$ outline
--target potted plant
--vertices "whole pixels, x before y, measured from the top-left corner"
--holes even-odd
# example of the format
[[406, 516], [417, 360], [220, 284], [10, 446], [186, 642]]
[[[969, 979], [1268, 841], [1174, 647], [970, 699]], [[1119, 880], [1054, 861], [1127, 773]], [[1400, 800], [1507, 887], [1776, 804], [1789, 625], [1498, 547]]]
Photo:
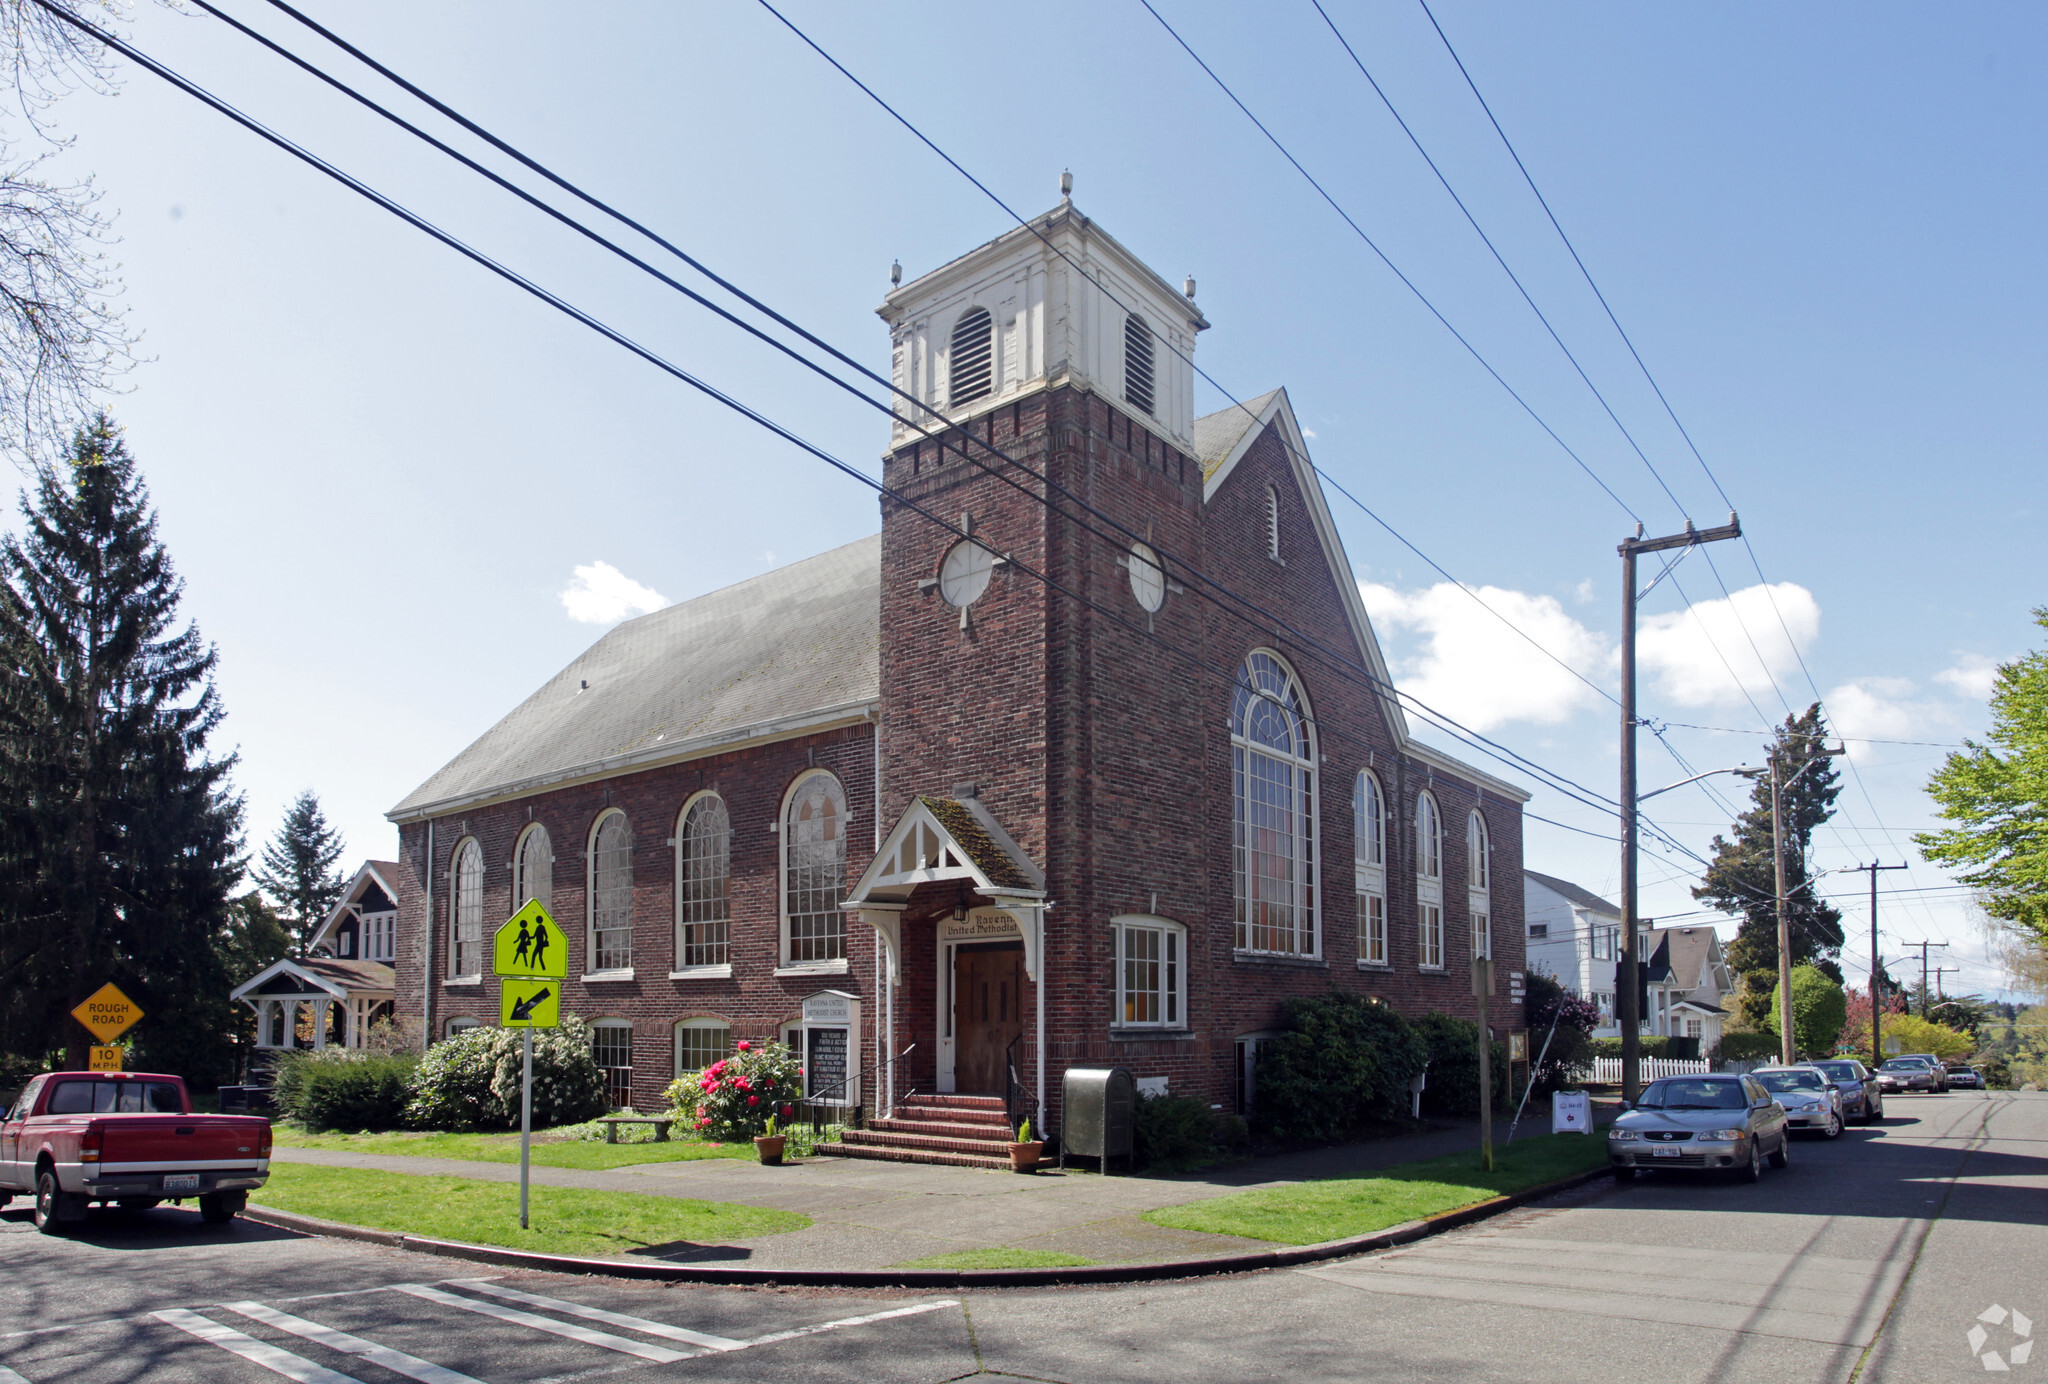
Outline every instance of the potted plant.
[[786, 1136], [779, 1131], [777, 1120], [772, 1115], [766, 1122], [763, 1133], [753, 1139], [761, 1164], [769, 1166], [780, 1166], [783, 1160]]
[[1026, 1119], [1016, 1130], [1016, 1140], [1007, 1145], [1013, 1171], [1021, 1173], [1034, 1172], [1039, 1165], [1043, 1141], [1033, 1139], [1030, 1120]]

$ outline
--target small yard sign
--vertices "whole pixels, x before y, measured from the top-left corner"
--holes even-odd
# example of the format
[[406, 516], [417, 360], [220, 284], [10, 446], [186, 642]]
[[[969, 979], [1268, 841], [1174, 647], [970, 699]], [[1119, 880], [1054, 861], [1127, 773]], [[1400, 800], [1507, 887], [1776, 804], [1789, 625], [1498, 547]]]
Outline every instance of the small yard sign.
[[89, 1070], [97, 1072], [105, 1071], [116, 1072], [123, 1070], [123, 1050], [117, 1046], [95, 1046], [90, 1047]]
[[567, 975], [567, 939], [562, 930], [537, 900], [530, 900], [494, 934], [494, 974], [503, 977], [565, 979]]
[[1564, 1132], [1590, 1133], [1592, 1128], [1590, 1098], [1585, 1091], [1559, 1091], [1553, 1097], [1553, 1133]]
[[72, 1011], [72, 1015], [104, 1044], [110, 1044], [143, 1016], [143, 1012], [112, 983], [108, 983]]

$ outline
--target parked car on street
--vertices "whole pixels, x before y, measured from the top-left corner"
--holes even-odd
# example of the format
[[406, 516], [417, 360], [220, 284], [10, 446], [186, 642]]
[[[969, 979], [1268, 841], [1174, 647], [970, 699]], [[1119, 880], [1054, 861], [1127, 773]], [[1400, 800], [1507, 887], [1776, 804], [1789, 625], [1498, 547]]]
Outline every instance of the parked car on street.
[[1752, 1183], [1760, 1178], [1765, 1157], [1778, 1169], [1789, 1165], [1789, 1131], [1785, 1109], [1749, 1074], [1726, 1073], [1664, 1078], [1645, 1086], [1638, 1101], [1608, 1128], [1609, 1161], [1617, 1180], [1628, 1181], [1645, 1169], [1725, 1169]]
[[248, 1191], [266, 1183], [272, 1143], [271, 1123], [263, 1117], [195, 1115], [185, 1083], [176, 1076], [140, 1073], [58, 1072], [31, 1079], [0, 1124], [0, 1205], [16, 1193], [32, 1195], [36, 1227], [51, 1234], [85, 1219], [90, 1202], [115, 1203], [125, 1210], [146, 1210], [167, 1199], [196, 1198], [206, 1223], [224, 1223], [244, 1209]]
[[1934, 1090], [1939, 1093], [1945, 1093], [1949, 1088], [1946, 1065], [1939, 1057], [1931, 1053], [1920, 1053], [1916, 1054], [1900, 1054], [1902, 1058], [1924, 1062], [1935, 1078]]
[[1768, 1067], [1754, 1070], [1750, 1074], [1785, 1110], [1789, 1130], [1818, 1132], [1828, 1139], [1839, 1138], [1846, 1123], [1839, 1086], [1825, 1073], [1810, 1065], [1787, 1067]]
[[1837, 1058], [1819, 1060], [1806, 1064], [1822, 1072], [1840, 1088], [1841, 1102], [1844, 1117], [1866, 1125], [1883, 1119], [1882, 1095], [1877, 1077], [1859, 1061], [1852, 1059]]
[[1878, 1073], [1882, 1093], [1913, 1092], [1932, 1093], [1937, 1089], [1935, 1075], [1929, 1063], [1923, 1058], [1893, 1057], [1884, 1062]]
[[1986, 1088], [1981, 1073], [1974, 1068], [1965, 1064], [1951, 1064], [1946, 1067], [1946, 1074], [1951, 1088], [1980, 1090]]

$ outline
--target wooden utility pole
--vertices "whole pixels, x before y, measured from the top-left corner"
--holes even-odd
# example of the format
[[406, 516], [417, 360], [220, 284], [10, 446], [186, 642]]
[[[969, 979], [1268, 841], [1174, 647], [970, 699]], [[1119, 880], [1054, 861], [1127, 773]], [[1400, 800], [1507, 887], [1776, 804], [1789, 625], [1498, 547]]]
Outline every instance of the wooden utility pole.
[[1904, 870], [1908, 868], [1906, 864], [1887, 866], [1873, 863], [1850, 868], [1868, 873], [1870, 893], [1870, 926], [1871, 960], [1870, 996], [1872, 1008], [1871, 1067], [1874, 1072], [1882, 1063], [1881, 1031], [1882, 1021], [1882, 970], [1878, 934], [1877, 873], [1881, 871]]
[[1617, 963], [1616, 1013], [1621, 1032], [1622, 1099], [1632, 1105], [1639, 1093], [1640, 1025], [1637, 978], [1638, 828], [1636, 734], [1636, 613], [1641, 594], [1636, 589], [1638, 555], [1741, 537], [1738, 515], [1731, 511], [1727, 526], [1698, 531], [1688, 519], [1684, 533], [1653, 539], [1644, 539], [1640, 523], [1635, 536], [1620, 543], [1624, 582], [1621, 642], [1621, 724], [1619, 810], [1622, 839], [1621, 878], [1621, 954]]
[[1791, 971], [1788, 897], [1785, 878], [1782, 793], [1816, 765], [1842, 754], [1843, 750], [1830, 750], [1823, 746], [1814, 750], [1806, 765], [1781, 784], [1779, 745], [1773, 744], [1770, 754], [1770, 774], [1779, 985], [1778, 989], [1781, 1063], [1790, 1067], [1796, 1060], [1793, 1007], [1790, 975]]
[[1903, 944], [1909, 947], [1916, 947], [1921, 950], [1922, 984], [1920, 988], [1921, 1004], [1921, 1012], [1920, 1017], [1925, 1018], [1930, 1004], [1929, 985], [1929, 961], [1928, 952], [1930, 948], [1945, 948], [1949, 945], [1945, 942], [1923, 942]]

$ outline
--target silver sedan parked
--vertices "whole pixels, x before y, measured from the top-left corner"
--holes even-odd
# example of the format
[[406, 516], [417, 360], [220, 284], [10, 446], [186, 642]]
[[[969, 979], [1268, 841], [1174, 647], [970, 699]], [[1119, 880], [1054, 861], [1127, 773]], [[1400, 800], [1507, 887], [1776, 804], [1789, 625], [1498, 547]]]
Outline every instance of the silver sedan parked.
[[1609, 1127], [1608, 1148], [1616, 1179], [1627, 1181], [1644, 1169], [1725, 1169], [1750, 1182], [1760, 1179], [1764, 1158], [1780, 1169], [1789, 1164], [1789, 1130], [1784, 1109], [1763, 1086], [1746, 1074], [1704, 1074], [1656, 1080], [1644, 1089], [1639, 1100]]
[[1759, 1068], [1750, 1074], [1785, 1109], [1789, 1128], [1819, 1133], [1830, 1140], [1839, 1137], [1846, 1125], [1841, 1089], [1825, 1072], [1809, 1066]]
[[1823, 1072], [1840, 1088], [1842, 1109], [1845, 1116], [1865, 1125], [1884, 1120], [1882, 1094], [1877, 1076], [1857, 1060], [1845, 1058], [1822, 1059], [1807, 1064]]

